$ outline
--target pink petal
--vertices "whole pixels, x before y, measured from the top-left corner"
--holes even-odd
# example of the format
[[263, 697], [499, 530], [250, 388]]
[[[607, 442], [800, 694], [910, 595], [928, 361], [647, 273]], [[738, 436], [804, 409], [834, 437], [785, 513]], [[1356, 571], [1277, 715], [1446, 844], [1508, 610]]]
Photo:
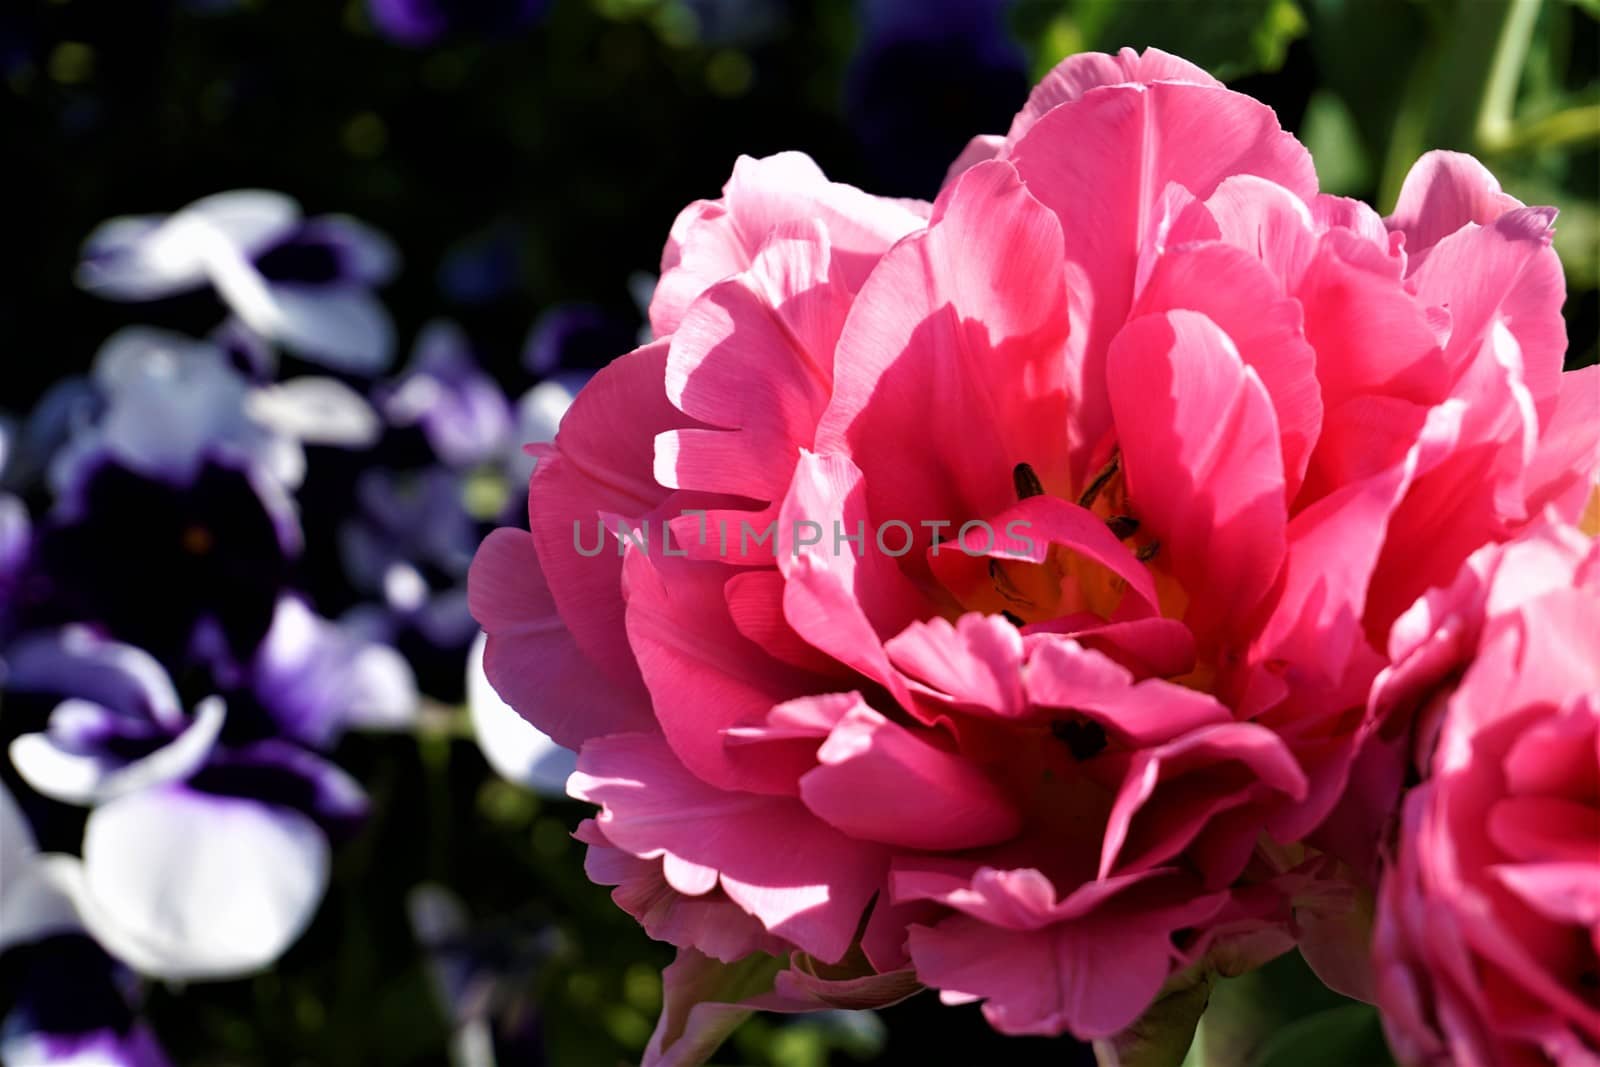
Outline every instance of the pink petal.
[[594, 883], [613, 887], [612, 900], [640, 923], [650, 937], [681, 947], [695, 948], [714, 958], [731, 963], [754, 952], [782, 953], [784, 943], [766, 932], [759, 922], [718, 892], [688, 897], [667, 885], [660, 860], [642, 860], [611, 845], [593, 818], [580, 823], [574, 837], [590, 846], [585, 859], [585, 872]]
[[[1250, 723], [1228, 723], [1200, 729], [1135, 756], [1108, 820], [1101, 857], [1100, 878], [1106, 878], [1114, 868], [1139, 869], [1170, 858], [1187, 846], [1213, 816], [1251, 800], [1260, 785], [1296, 800], [1304, 798], [1308, 782], [1287, 747], [1274, 732]], [[1222, 885], [1236, 876], [1237, 872], [1224, 872]], [[1256, 828], [1247, 837], [1253, 841]]]
[[861, 703], [842, 718], [816, 755], [820, 765], [801, 779], [801, 797], [813, 813], [852, 837], [908, 848], [932, 850], [956, 850], [998, 843], [1013, 836], [1021, 826], [1021, 816], [1005, 795], [974, 763], [933, 745], [925, 732], [915, 733], [888, 720]]
[[845, 676], [849, 673], [839, 662], [810, 644], [792, 628], [783, 614], [784, 579], [778, 571], [770, 569], [740, 571], [729, 578], [724, 588], [729, 616], [738, 631], [776, 660], [822, 676]]
[[730, 900], [757, 918], [770, 931], [823, 960], [836, 962], [848, 951], [869, 901], [882, 887], [887, 861], [881, 846], [855, 841], [824, 824], [795, 799], [722, 791], [693, 776], [657, 736], [626, 734], [597, 739], [586, 745], [568, 789], [574, 796], [603, 805], [598, 824], [611, 844], [645, 860], [665, 856], [668, 884], [700, 887], [699, 870], [711, 871]]
[[1600, 478], [1600, 367], [1591, 366], [1561, 374], [1556, 404], [1548, 417], [1541, 416], [1539, 445], [1527, 473], [1528, 511], [1535, 514], [1550, 506], [1555, 507], [1567, 522], [1577, 522], [1593, 486]]
[[1204, 203], [1219, 228], [1221, 240], [1258, 258], [1278, 281], [1283, 292], [1292, 293], [1297, 290], [1321, 243], [1315, 217], [1304, 199], [1274, 182], [1251, 174], [1241, 174], [1224, 179]]
[[1484, 360], [1498, 325], [1510, 334], [1520, 355], [1520, 371], [1543, 422], [1551, 417], [1557, 404], [1566, 345], [1565, 323], [1560, 312], [1566, 290], [1560, 261], [1551, 244], [1551, 226], [1555, 212], [1550, 208], [1519, 208], [1504, 213], [1486, 226], [1470, 226], [1440, 240], [1408, 280], [1424, 305], [1448, 307], [1452, 324], [1445, 357], [1459, 378], [1471, 362]]
[[1082, 1039], [1108, 1035], [1130, 1024], [1149, 1004], [1173, 968], [1177, 955], [1171, 942], [1172, 931], [1203, 921], [1217, 912], [1225, 896], [1194, 894], [1186, 881], [1170, 872], [1152, 872], [1083, 885], [1059, 904], [1050, 882], [1034, 869], [1004, 871], [984, 868], [971, 877], [971, 889], [960, 888], [959, 879], [909, 872], [895, 875], [896, 897], [932, 895], [965, 912], [933, 926], [912, 926], [909, 949], [919, 978], [940, 989], [947, 1004], [985, 998], [984, 1015], [1002, 1033], [1054, 1035], [1068, 1029]]
[[478, 549], [469, 574], [469, 608], [488, 634], [483, 669], [497, 692], [526, 719], [563, 746], [576, 750], [592, 736], [654, 728], [649, 699], [634, 670], [619, 676], [600, 671], [578, 647], [554, 604], [529, 533], [504, 527], [491, 532]]
[[947, 185], [977, 164], [996, 158], [1004, 147], [1006, 140], [1003, 136], [981, 134], [973, 137], [947, 170], [944, 183]]
[[784, 794], [801, 796], [800, 778], [817, 767], [819, 748], [841, 719], [863, 702], [860, 694], [854, 691], [796, 698], [776, 706], [761, 719], [726, 728], [721, 731], [730, 759], [758, 761], [765, 776], [785, 785]]
[[[1280, 428], [1283, 462], [1291, 497], [1299, 485], [1320, 431], [1323, 413], [1314, 352], [1302, 334], [1302, 315], [1299, 303], [1282, 295], [1279, 284], [1262, 264], [1244, 251], [1219, 242], [1187, 246], [1160, 258], [1131, 312], [1132, 317], [1181, 308], [1203, 313], [1228, 336], [1245, 365], [1255, 370], [1270, 398]], [[1227, 278], [1227, 284], [1218, 285], [1218, 278]]]
[[[814, 646], [891, 690], [905, 707], [911, 702], [901, 679], [890, 664], [878, 633], [898, 631], [923, 612], [924, 600], [896, 566], [894, 560], [868, 543], [877, 528], [867, 512], [861, 474], [847, 458], [803, 452], [779, 517], [777, 563], [786, 581], [783, 613], [794, 630]], [[843, 541], [841, 536], [861, 535], [860, 544]], [[818, 536], [815, 544], [801, 544], [812, 532]]]
[[1080, 714], [1099, 723], [1116, 741], [1137, 748], [1162, 743], [1201, 727], [1231, 721], [1229, 711], [1212, 696], [1153, 677], [1135, 684], [1127, 670], [1099, 653], [1088, 650], [1069, 640], [1056, 640], [1034, 646], [1025, 674], [1029, 700], [1037, 708]]
[[[1600, 793], [1600, 762], [1596, 758], [1597, 730], [1600, 726], [1595, 717], [1572, 709], [1568, 713], [1551, 716], [1521, 732], [1506, 752], [1503, 763], [1507, 791], [1513, 795], [1544, 795], [1580, 801]], [[1532, 590], [1526, 596], [1532, 601]]]
[[1600, 922], [1600, 860], [1591, 857], [1570, 862], [1505, 864], [1491, 868], [1491, 872], [1498, 881], [1517, 896], [1527, 906], [1551, 921], [1579, 927], [1595, 928]]
[[983, 523], [969, 528], [965, 537], [954, 544], [947, 543], [928, 551], [928, 567], [944, 586], [959, 597], [972, 590], [993, 588], [991, 560], [1014, 560], [1036, 564], [1045, 562], [1057, 546], [1102, 566], [1123, 583], [1136, 600], [1131, 603], [1125, 596], [1121, 606], [1130, 616], [1156, 612], [1159, 598], [1151, 574], [1136, 558], [1132, 550], [1112, 533], [1105, 522], [1087, 509], [1059, 497], [1044, 495], [1015, 502]]
[[1488, 811], [1487, 832], [1496, 847], [1513, 859], [1529, 862], [1593, 862], [1600, 851], [1600, 809], [1590, 804], [1553, 797], [1530, 797], [1506, 797], [1495, 803]]
[[998, 930], [967, 916], [955, 916], [932, 927], [911, 927], [910, 948], [917, 975], [924, 983], [943, 990], [946, 1003], [983, 998], [985, 1019], [1003, 1034], [1053, 1036], [1069, 1030], [1082, 1039], [1112, 1035], [1132, 1023], [1153, 1000], [1171, 970], [1170, 938], [1129, 925], [1097, 929], [1091, 922], [1062, 923], [1041, 932], [1018, 933]]
[[915, 621], [884, 645], [892, 664], [909, 677], [934, 691], [934, 695], [966, 710], [981, 710], [1005, 719], [1021, 715], [1024, 704], [1021, 682], [1023, 643], [1015, 627], [1000, 617], [967, 612], [953, 625], [942, 617]]
[[[1011, 473], [1019, 463], [1030, 463], [1046, 486], [1065, 492], [1069, 474], [1059, 428], [1069, 420], [1062, 361], [1068, 320], [1060, 227], [1023, 187], [1009, 164], [992, 160], [969, 169], [942, 195], [928, 230], [898, 245], [881, 261], [854, 304], [839, 342], [834, 398], [817, 432], [818, 451], [849, 454], [864, 473], [869, 511], [877, 522], [904, 521], [917, 533], [916, 550], [926, 549], [931, 539], [923, 521], [955, 522], [997, 513], [1016, 499]], [[934, 419], [977, 411], [983, 416], [964, 420], [961, 433], [929, 432]], [[916, 465], [909, 473], [904, 460], [908, 446], [916, 448]]]
[[1196, 648], [1193, 634], [1178, 620], [1154, 617], [1107, 623], [1093, 616], [1077, 616], [1031, 626], [1026, 631], [1029, 636], [1057, 633], [1071, 638], [1085, 649], [1101, 653], [1141, 678], [1185, 675], [1195, 668]]
[[1318, 378], [1322, 385], [1325, 410], [1331, 412], [1350, 398], [1368, 392], [1429, 405], [1443, 398], [1448, 385], [1446, 369], [1439, 355], [1439, 342], [1427, 313], [1427, 303], [1398, 286], [1393, 265], [1385, 256], [1375, 254], [1371, 245], [1343, 231], [1333, 231], [1321, 242], [1294, 292], [1305, 309], [1305, 333], [1316, 353]]
[[835, 688], [825, 680], [767, 656], [735, 628], [724, 597], [727, 567], [631, 551], [627, 561], [628, 600], [626, 626], [640, 669], [653, 697], [656, 717], [671, 748], [692, 772], [714, 786], [776, 794], [793, 793], [793, 782], [783, 768], [739, 756], [726, 749], [721, 730], [758, 721], [775, 705], [802, 694]]
[[1174, 81], [1216, 87], [1223, 85], [1201, 68], [1178, 57], [1154, 48], [1148, 48], [1141, 54], [1130, 48], [1123, 48], [1115, 56], [1099, 53], [1079, 53], [1062, 60], [1035, 86], [1021, 112], [1015, 117], [1005, 140], [1012, 147], [1041, 117], [1060, 104], [1078, 99], [1090, 90], [1104, 86]]
[[1275, 603], [1255, 645], [1260, 658], [1285, 662], [1330, 681], [1342, 676], [1353, 644], [1363, 636], [1362, 622], [1368, 584], [1382, 548], [1389, 516], [1410, 483], [1409, 471], [1402, 464], [1382, 475], [1343, 487], [1297, 514], [1288, 526], [1285, 576]]
[[[622, 559], [610, 537], [601, 538], [596, 525], [608, 513], [634, 520], [647, 515], [670, 494], [653, 479], [655, 435], [661, 430], [690, 424], [667, 400], [663, 384], [668, 349], [659, 341], [621, 357], [599, 372], [579, 394], [564, 418], [553, 449], [540, 459], [530, 484], [529, 524], [549, 588], [580, 649], [605, 673], [625, 680], [638, 674], [624, 628], [621, 589]], [[600, 541], [598, 554], [584, 555]]]
[[1204, 620], [1246, 619], [1274, 583], [1284, 556], [1286, 509], [1279, 432], [1268, 395], [1254, 371], [1244, 366], [1228, 337], [1202, 315], [1184, 310], [1134, 320], [1119, 336], [1109, 358], [1111, 397], [1131, 502], [1143, 528], [1155, 534], [1190, 599], [1191, 628], [1204, 633]]
[[1319, 233], [1332, 229], [1343, 229], [1352, 231], [1393, 257], [1404, 255], [1397, 249], [1402, 239], [1387, 229], [1384, 221], [1371, 206], [1359, 200], [1321, 193], [1311, 201], [1312, 215]]
[[1499, 182], [1477, 159], [1463, 153], [1435, 150], [1422, 155], [1407, 174], [1394, 212], [1386, 221], [1390, 229], [1406, 234], [1406, 251], [1414, 264], [1441, 240], [1470, 223], [1486, 225], [1505, 212], [1522, 206], [1521, 202], [1502, 192]]
[[832, 272], [828, 233], [815, 221], [780, 225], [765, 242], [748, 271], [713, 286], [692, 303], [671, 342], [665, 377], [666, 394], [685, 414], [721, 430], [689, 429], [667, 431], [658, 438], [654, 470], [660, 484], [769, 501], [782, 498], [799, 450], [812, 445], [816, 423], [830, 396], [834, 347], [850, 304], [850, 292]]
[[739, 158], [719, 202], [695, 201], [678, 216], [663, 254], [661, 273], [650, 307], [651, 327], [658, 338], [674, 333], [692, 301], [713, 284], [748, 268], [757, 251], [773, 231], [787, 223], [816, 219], [826, 230], [845, 280], [852, 289], [858, 288], [880, 255], [899, 238], [922, 227], [925, 217], [910, 204], [872, 196], [850, 186], [828, 181], [815, 163], [802, 153], [786, 152], [761, 159]]
[[1249, 98], [1212, 85], [1159, 82], [1141, 86], [1110, 86], [1057, 106], [1032, 126], [1016, 145], [1011, 157], [1029, 190], [1059, 217], [1066, 242], [1066, 259], [1088, 279], [1089, 301], [1087, 332], [1073, 339], [1074, 455], [1082, 460], [1109, 428], [1110, 415], [1105, 394], [1105, 353], [1131, 306], [1140, 245], [1149, 233], [1155, 206], [1174, 181], [1203, 201], [1230, 174], [1256, 174], [1277, 182], [1303, 198], [1316, 194], [1316, 180], [1309, 156], [1294, 138], [1280, 129], [1272, 110]]

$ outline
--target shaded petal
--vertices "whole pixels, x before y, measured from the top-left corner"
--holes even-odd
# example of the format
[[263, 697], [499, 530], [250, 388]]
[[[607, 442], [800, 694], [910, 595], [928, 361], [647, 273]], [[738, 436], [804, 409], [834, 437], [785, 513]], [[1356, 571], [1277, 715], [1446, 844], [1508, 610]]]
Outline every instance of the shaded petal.
[[269, 631], [257, 651], [253, 667], [253, 687], [257, 697], [287, 736], [316, 747], [327, 747], [348, 726], [393, 729], [409, 725], [416, 713], [418, 700], [416, 680], [409, 663], [392, 647], [364, 639], [354, 627], [320, 618], [297, 596], [280, 597]]
[[159, 661], [141, 649], [104, 638], [87, 626], [73, 625], [51, 633], [29, 635], [6, 648], [6, 687], [15, 691], [71, 695], [135, 719], [148, 719], [168, 728], [181, 728], [187, 720], [173, 684]]
[[650, 936], [682, 948], [692, 948], [724, 962], [733, 963], [755, 952], [781, 956], [786, 947], [782, 940], [768, 933], [758, 920], [740, 908], [718, 889], [695, 897], [678, 892], [666, 882], [661, 861], [640, 859], [611, 845], [593, 818], [581, 822], [574, 836], [589, 846], [584, 865], [586, 874], [598, 885], [615, 886], [611, 899], [635, 918]]
[[563, 420], [553, 448], [542, 455], [529, 486], [529, 522], [548, 590], [579, 647], [620, 689], [637, 688], [638, 671], [626, 639], [621, 583], [622, 555], [604, 538], [596, 555], [585, 555], [595, 536], [595, 525], [605, 513], [636, 521], [656, 508], [671, 493], [653, 478], [656, 434], [692, 423], [667, 400], [664, 383], [668, 346], [664, 341], [642, 347], [610, 363], [578, 394]]
[[1231, 721], [1229, 710], [1210, 695], [1154, 677], [1134, 683], [1130, 672], [1103, 654], [1082, 647], [1078, 642], [1063, 638], [1042, 642], [1032, 649], [1025, 676], [1029, 702], [1040, 710], [1056, 709], [1088, 718], [1100, 724], [1114, 740], [1137, 748], [1165, 742], [1200, 727]]
[[1119, 336], [1109, 358], [1111, 396], [1131, 501], [1142, 524], [1157, 536], [1190, 600], [1191, 629], [1205, 633], [1204, 622], [1247, 618], [1275, 582], [1285, 551], [1286, 501], [1279, 433], [1271, 402], [1255, 371], [1245, 366], [1227, 336], [1202, 315], [1184, 310], [1134, 320]]
[[245, 411], [253, 420], [277, 433], [306, 443], [351, 448], [364, 448], [376, 443], [381, 434], [381, 425], [376, 413], [360, 394], [334, 377], [302, 376], [284, 382], [256, 388], [246, 398]]
[[644, 1055], [642, 1067], [696, 1067], [707, 1062], [726, 1038], [755, 1010], [801, 1010], [773, 992], [773, 981], [782, 961], [760, 954], [732, 963], [722, 963], [691, 948], [680, 950], [674, 962], [663, 971], [663, 1010]]
[[[600, 667], [582, 652], [556, 607], [531, 536], [521, 530], [505, 528], [491, 532], [480, 547], [469, 574], [470, 610], [488, 635], [484, 652], [484, 671], [493, 688], [522, 716], [557, 743], [575, 750], [592, 736], [653, 727], [654, 721], [646, 691], [637, 679], [637, 666], [620, 678]], [[621, 604], [619, 587], [611, 592]]]
[[282, 343], [306, 359], [344, 373], [369, 376], [385, 371], [393, 361], [395, 342], [394, 326], [382, 301], [364, 289], [278, 283], [269, 285], [267, 301], [258, 308], [252, 303], [234, 308], [252, 328]]
[[1562, 373], [1557, 401], [1551, 415], [1541, 418], [1538, 448], [1527, 471], [1528, 511], [1534, 515], [1553, 505], [1567, 522], [1577, 522], [1595, 483], [1600, 480], [1600, 367], [1592, 366]]
[[[803, 452], [779, 515], [777, 562], [785, 580], [783, 614], [795, 631], [814, 646], [888, 688], [905, 707], [911, 704], [902, 679], [890, 664], [879, 634], [897, 632], [922, 613], [924, 601], [892, 559], [865, 543], [876, 528], [864, 500], [870, 489], [859, 470], [846, 457]], [[851, 533], [862, 536], [859, 546], [840, 540]]]
[[[931, 540], [922, 523], [996, 514], [1016, 499], [1010, 473], [1020, 463], [1030, 463], [1046, 488], [1065, 495], [1069, 476], [1059, 428], [1069, 422], [1064, 351], [1068, 322], [1060, 227], [1022, 185], [1010, 164], [993, 160], [970, 169], [942, 194], [928, 230], [899, 244], [885, 256], [854, 303], [838, 343], [834, 397], [817, 431], [817, 451], [850, 454], [865, 475], [868, 509], [876, 522], [905, 521], [917, 532], [916, 549], [925, 549]], [[930, 432], [939, 418], [971, 412], [960, 434]], [[910, 441], [918, 454], [916, 475], [908, 478], [903, 459]]]
[[974, 763], [931, 744], [928, 738], [889, 721], [860, 702], [841, 718], [817, 753], [818, 767], [800, 778], [801, 797], [812, 812], [851, 836], [914, 849], [957, 850], [998, 843], [1011, 837], [1021, 828], [1021, 815], [1001, 790]]
[[1022, 715], [1025, 703], [1022, 685], [1023, 642], [1015, 627], [1001, 617], [966, 612], [953, 624], [941, 617], [915, 621], [884, 645], [894, 667], [951, 703], [966, 710], [983, 711], [1006, 719]]
[[[1135, 753], [1108, 821], [1101, 855], [1100, 878], [1105, 878], [1115, 869], [1138, 869], [1169, 859], [1191, 844], [1214, 817], [1255, 799], [1263, 788], [1282, 793], [1294, 801], [1304, 798], [1308, 782], [1285, 743], [1273, 732], [1256, 724], [1229, 722], [1200, 729], [1158, 747]], [[1231, 852], [1241, 868], [1260, 831], [1259, 824], [1243, 828], [1243, 854]], [[1201, 864], [1210, 886], [1224, 885], [1238, 875], [1238, 869], [1209, 870]]]
[[1130, 312], [1130, 317], [1182, 308], [1203, 313], [1230, 338], [1244, 364], [1256, 371], [1271, 401], [1281, 434], [1283, 464], [1291, 498], [1300, 484], [1321, 429], [1323, 409], [1316, 369], [1316, 355], [1303, 336], [1301, 304], [1283, 295], [1279, 284], [1254, 256], [1221, 242], [1192, 245], [1160, 257]]
[[1557, 404], [1567, 337], [1561, 309], [1566, 293], [1561, 263], [1552, 246], [1553, 208], [1516, 208], [1483, 226], [1470, 225], [1441, 240], [1408, 280], [1424, 305], [1448, 307], [1451, 324], [1445, 357], [1457, 379], [1468, 373], [1471, 364], [1487, 362], [1497, 333], [1503, 330], [1515, 341], [1521, 375], [1542, 421], [1549, 420]]

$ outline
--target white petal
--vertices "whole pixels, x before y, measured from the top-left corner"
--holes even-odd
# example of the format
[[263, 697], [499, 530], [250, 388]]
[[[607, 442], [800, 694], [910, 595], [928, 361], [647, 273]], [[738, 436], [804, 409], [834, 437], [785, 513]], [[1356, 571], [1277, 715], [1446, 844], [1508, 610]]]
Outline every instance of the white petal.
[[170, 216], [132, 216], [109, 219], [89, 235], [76, 276], [79, 286], [108, 298], [134, 301], [160, 298], [200, 286], [212, 274], [219, 255], [244, 258], [289, 232], [300, 216], [295, 201], [276, 193], [257, 190], [237, 190], [204, 198]]
[[230, 978], [256, 972], [272, 964], [304, 931], [324, 894], [329, 874], [329, 844], [310, 818], [288, 809], [168, 786], [132, 794], [95, 809], [89, 817], [84, 840], [82, 916], [88, 929], [102, 945], [140, 972], [166, 979]]
[[478, 743], [486, 758], [497, 773], [542, 795], [560, 798], [566, 798], [566, 781], [576, 766], [577, 754], [560, 746], [524, 719], [500, 698], [488, 681], [483, 671], [483, 653], [486, 637], [480, 633], [469, 651], [467, 682], [469, 710]]
[[20, 808], [2, 781], [0, 781], [0, 902], [4, 899], [8, 887], [21, 873], [23, 869], [36, 853], [36, 845], [30, 827]]
[[106, 396], [107, 408], [94, 435], [79, 435], [107, 449], [124, 462], [148, 474], [174, 474], [190, 478], [210, 451], [223, 444], [251, 451], [264, 435], [242, 417], [247, 384], [215, 346], [163, 331], [135, 327], [121, 330], [105, 343], [95, 358], [94, 377]]
[[9, 884], [0, 896], [0, 954], [11, 947], [63, 933], [78, 932], [84, 928], [79, 907], [81, 884], [80, 862], [76, 857], [48, 854], [34, 857], [28, 864], [9, 879]]
[[300, 206], [288, 196], [270, 190], [243, 189], [222, 192], [195, 201], [172, 217], [172, 223], [201, 221], [228, 237], [232, 243], [250, 252], [254, 252], [287, 235], [300, 219]]
[[507, 461], [507, 475], [514, 485], [524, 488], [535, 467], [535, 460], [524, 451], [524, 445], [553, 441], [560, 423], [573, 400], [576, 391], [563, 381], [551, 379], [540, 383], [523, 394], [517, 404], [517, 430]]
[[[377, 374], [388, 368], [393, 358], [395, 342], [393, 325], [384, 306], [369, 292], [357, 289], [332, 289], [276, 283], [268, 287], [274, 311], [271, 322], [259, 329], [306, 359], [343, 372], [366, 375]], [[250, 321], [236, 305], [235, 310]]]
[[362, 449], [375, 443], [381, 434], [381, 423], [372, 407], [361, 395], [335, 378], [305, 375], [279, 384], [254, 389], [246, 399], [245, 411], [258, 423], [280, 434], [310, 443]]
[[[69, 804], [90, 805], [103, 803], [134, 791], [187, 778], [204, 764], [214, 747], [225, 720], [226, 706], [219, 696], [202, 700], [191, 723], [176, 738], [137, 761], [126, 762], [94, 752], [79, 752], [63, 746], [50, 732], [19, 735], [10, 746], [10, 757], [20, 776], [38, 793]], [[98, 706], [77, 699], [62, 702], [52, 713], [52, 725], [80, 714], [104, 714]]]

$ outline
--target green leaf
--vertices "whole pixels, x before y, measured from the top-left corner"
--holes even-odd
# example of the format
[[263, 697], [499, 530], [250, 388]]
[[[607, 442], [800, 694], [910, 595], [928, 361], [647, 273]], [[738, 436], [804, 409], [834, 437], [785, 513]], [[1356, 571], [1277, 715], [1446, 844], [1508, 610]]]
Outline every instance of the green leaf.
[[1042, 74], [1068, 55], [1085, 50], [1113, 52], [1122, 47], [1156, 47], [1180, 55], [1225, 80], [1281, 67], [1290, 44], [1306, 32], [1307, 22], [1294, 0], [1143, 0], [1125, 4], [1110, 0], [1074, 0], [1058, 5], [1053, 17], [1040, 19], [1038, 3], [1030, 4], [1021, 21], [1034, 32], [1026, 35], [1039, 40], [1035, 74]]
[[1326, 193], [1347, 196], [1359, 196], [1370, 187], [1374, 177], [1374, 171], [1352, 114], [1340, 97], [1326, 90], [1320, 89], [1313, 93], [1308, 103], [1301, 130], [1301, 138], [1312, 154], [1321, 190]]
[[1375, 1009], [1367, 1005], [1351, 1003], [1309, 1016], [1286, 1026], [1270, 1039], [1249, 1067], [1393, 1067], [1394, 1061], [1388, 1050]]

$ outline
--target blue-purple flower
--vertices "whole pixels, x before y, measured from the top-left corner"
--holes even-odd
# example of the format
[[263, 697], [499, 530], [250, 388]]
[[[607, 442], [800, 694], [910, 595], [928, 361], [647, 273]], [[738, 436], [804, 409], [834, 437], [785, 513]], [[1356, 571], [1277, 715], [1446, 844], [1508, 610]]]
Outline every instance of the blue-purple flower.
[[474, 360], [466, 334], [456, 324], [440, 320], [427, 324], [417, 339], [410, 362], [396, 382], [384, 390], [380, 408], [392, 426], [420, 428], [438, 459], [453, 467], [467, 467], [499, 457], [513, 429], [513, 411], [500, 385]]
[[306, 441], [358, 448], [377, 436], [378, 419], [363, 399], [335, 379], [307, 376], [268, 386], [252, 383], [214, 345], [162, 331], [130, 327], [112, 337], [97, 356], [90, 375], [60, 418], [63, 439], [46, 462], [56, 502], [41, 522], [30, 565], [29, 598], [17, 611], [39, 623], [96, 621], [174, 664], [192, 655], [199, 626], [215, 625], [234, 656], [246, 657], [266, 632], [279, 594], [302, 542], [293, 493], [304, 477]]
[[214, 677], [216, 691], [187, 709], [165, 668], [146, 652], [79, 625], [28, 634], [5, 652], [7, 692], [62, 696], [41, 732], [23, 734], [11, 743], [10, 760], [29, 787], [52, 799], [89, 808], [80, 858], [54, 857], [48, 880], [99, 944], [140, 973], [163, 978], [216, 978], [244, 974], [271, 964], [307, 925], [327, 886], [330, 838], [348, 832], [366, 813], [366, 795], [355, 781], [320, 754], [349, 724], [404, 721], [415, 704], [414, 682], [400, 657], [313, 616], [303, 604], [286, 597], [260, 650], [244, 669]]

